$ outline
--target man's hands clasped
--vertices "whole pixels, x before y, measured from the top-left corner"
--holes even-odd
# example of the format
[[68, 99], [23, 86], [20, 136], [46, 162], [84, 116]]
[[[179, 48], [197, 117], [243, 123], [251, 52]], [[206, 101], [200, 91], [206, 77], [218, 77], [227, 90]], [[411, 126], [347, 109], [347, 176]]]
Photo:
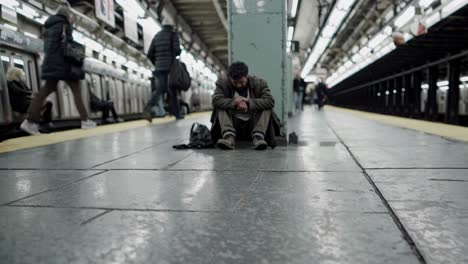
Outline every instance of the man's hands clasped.
[[235, 107], [239, 110], [243, 112], [248, 112], [248, 98], [239, 96], [241, 97], [237, 97], [234, 99]]

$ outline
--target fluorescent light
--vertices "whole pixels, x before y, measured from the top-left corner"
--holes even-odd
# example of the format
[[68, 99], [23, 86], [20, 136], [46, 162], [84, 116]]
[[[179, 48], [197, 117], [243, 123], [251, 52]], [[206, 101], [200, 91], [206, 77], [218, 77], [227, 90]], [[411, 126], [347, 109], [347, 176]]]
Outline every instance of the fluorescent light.
[[9, 24], [3, 24], [4, 27], [14, 31], [17, 31], [17, 27], [14, 26]]
[[438, 90], [445, 91], [449, 89], [449, 86], [442, 86], [438, 88], [440, 89]]
[[33, 38], [37, 38], [36, 39], [39, 37], [34, 34], [27, 32], [22, 33], [26, 36]]
[[466, 0], [451, 0], [450, 3], [445, 6], [442, 10], [442, 16], [445, 17], [453, 13], [459, 9], [463, 6], [467, 4], [468, 4], [468, 1]]
[[292, 41], [294, 33], [294, 28], [293, 26], [289, 26], [288, 31], [288, 41]]
[[435, 0], [420, 0], [419, 5], [425, 9], [426, 8], [431, 5], [434, 1]]
[[301, 77], [305, 78], [321, 56], [332, 39], [328, 36], [333, 36], [336, 32], [346, 16], [346, 14], [350, 11], [350, 7], [354, 4], [356, 0], [338, 0], [326, 22], [321, 34], [318, 38], [313, 48], [313, 49], [305, 63], [301, 72]]
[[16, 12], [25, 16], [25, 17], [32, 18], [39, 16], [39, 13], [34, 9], [28, 6], [23, 3], [21, 10], [20, 8], [16, 8]]
[[427, 27], [430, 27], [435, 24], [441, 20], [441, 17], [439, 12], [436, 12], [432, 14], [428, 17], [427, 18], [425, 22], [426, 22]]
[[297, 12], [298, 4], [298, 0], [294, 0], [292, 1], [291, 12], [291, 17], [294, 18], [296, 16]]
[[437, 86], [441, 87], [442, 86], [447, 86], [449, 83], [449, 81], [439, 81], [441, 82], [437, 82]]
[[464, 76], [460, 78], [460, 81], [464, 82], [468, 82], [468, 76]]
[[379, 44], [380, 45], [388, 36], [385, 35], [385, 34], [379, 33], [373, 37], [368, 43], [368, 47], [372, 49], [376, 48]]
[[395, 20], [394, 25], [399, 28], [400, 28], [405, 25], [414, 17], [415, 13], [415, 7], [413, 6], [411, 6], [408, 8]]
[[0, 0], [0, 4], [3, 6], [7, 7], [11, 9], [15, 9], [19, 5], [18, 1], [14, 0]]

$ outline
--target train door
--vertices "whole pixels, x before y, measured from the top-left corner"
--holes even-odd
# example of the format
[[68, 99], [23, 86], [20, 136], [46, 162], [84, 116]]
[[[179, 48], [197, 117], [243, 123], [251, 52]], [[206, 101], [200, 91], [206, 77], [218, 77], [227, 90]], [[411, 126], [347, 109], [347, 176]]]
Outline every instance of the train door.
[[439, 114], [443, 114], [446, 112], [447, 102], [447, 92], [448, 90], [443, 89], [445, 90], [438, 89], [436, 92], [436, 96], [438, 108], [438, 112]]
[[[90, 88], [91, 90], [98, 98], [103, 99], [103, 96], [101, 84], [101, 79], [99, 75], [95, 74], [91, 74], [91, 84]], [[95, 113], [92, 113], [92, 117], [99, 117], [101, 113], [97, 112], [93, 112]]]
[[61, 81], [58, 83], [57, 94], [57, 98], [59, 102], [59, 106], [60, 118], [63, 119], [67, 119], [71, 118], [71, 110], [70, 106], [72, 102], [71, 101], [70, 99], [72, 95], [71, 96], [71, 91], [68, 87], [65, 82]]
[[133, 82], [132, 85], [132, 107], [133, 113], [138, 113], [139, 107], [138, 100], [139, 102], [138, 91], [138, 84], [135, 82]]
[[[7, 63], [5, 61], [6, 59], [10, 60], [6, 57], [1, 55], [0, 60], [1, 58], [0, 69], [0, 112], [1, 110], [0, 117], [0, 123], [3, 124], [7, 123], [11, 121], [11, 116], [9, 104], [9, 98], [7, 85], [6, 74], [5, 66], [3, 66]], [[9, 66], [7, 65], [6, 65], [7, 68]]]
[[116, 97], [114, 102], [117, 113], [120, 114], [120, 115], [125, 113], [125, 99], [124, 95], [123, 84], [121, 80], [116, 79], [114, 83], [115, 83], [115, 87]]
[[2, 65], [2, 69], [1, 73], [4, 79], [4, 83], [5, 89], [2, 89], [1, 94], [1, 108], [2, 112], [0, 116], [0, 123], [8, 123], [16, 120], [14, 119], [22, 120], [23, 116], [13, 112], [10, 105], [9, 98], [8, 88], [6, 84], [6, 73], [11, 67], [15, 67], [21, 69], [24, 73], [24, 80], [28, 88], [35, 92], [38, 90], [38, 79], [35, 65], [35, 57], [31, 54], [8, 49], [0, 49], [0, 60]]
[[459, 114], [464, 116], [468, 115], [468, 85], [464, 83], [460, 85], [460, 90], [459, 109]]
[[123, 87], [124, 95], [124, 108], [125, 114], [130, 114], [131, 112], [131, 105], [130, 86], [128, 81], [122, 83]]

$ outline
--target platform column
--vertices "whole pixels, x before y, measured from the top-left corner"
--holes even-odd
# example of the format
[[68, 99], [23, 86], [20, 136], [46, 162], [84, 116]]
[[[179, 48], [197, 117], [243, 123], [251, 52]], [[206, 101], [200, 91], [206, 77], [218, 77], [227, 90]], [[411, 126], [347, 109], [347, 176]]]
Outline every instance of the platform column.
[[288, 68], [288, 57], [286, 51], [286, 27], [287, 23], [286, 10], [286, 1], [259, 1], [255, 0], [247, 1], [242, 1], [228, 0], [229, 40], [229, 59], [230, 63], [237, 61], [244, 61], [249, 67], [250, 73], [266, 80], [275, 99], [275, 111], [283, 125], [283, 135], [287, 135], [286, 126], [287, 115], [289, 110], [288, 93], [288, 89], [292, 89], [291, 77], [292, 73]]
[[428, 81], [429, 87], [428, 89], [426, 111], [426, 119], [431, 120], [436, 120], [438, 114], [437, 97], [437, 88], [438, 90], [437, 84], [439, 72], [439, 70], [437, 66], [433, 66], [429, 68], [428, 73]]
[[458, 124], [459, 109], [460, 87], [459, 89], [460, 81], [460, 60], [454, 60], [449, 62], [448, 68], [449, 82], [449, 89], [447, 92], [447, 106], [445, 118], [445, 122], [453, 124]]

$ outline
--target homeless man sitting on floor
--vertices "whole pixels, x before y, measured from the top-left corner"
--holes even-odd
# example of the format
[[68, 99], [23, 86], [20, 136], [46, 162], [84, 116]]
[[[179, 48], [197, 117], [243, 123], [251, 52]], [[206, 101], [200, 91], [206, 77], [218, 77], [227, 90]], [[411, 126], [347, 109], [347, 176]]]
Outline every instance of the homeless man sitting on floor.
[[242, 62], [235, 62], [228, 68], [228, 76], [220, 77], [216, 83], [216, 87], [212, 99], [212, 104], [214, 109], [212, 117], [212, 136], [214, 141], [220, 138], [217, 142], [218, 147], [229, 150], [234, 149], [236, 139], [252, 139], [255, 150], [262, 150], [266, 149], [268, 145], [274, 147], [275, 133], [274, 125], [278, 124], [276, 116], [272, 112], [275, 102], [266, 81], [260, 78], [248, 75], [248, 68], [246, 64]]

